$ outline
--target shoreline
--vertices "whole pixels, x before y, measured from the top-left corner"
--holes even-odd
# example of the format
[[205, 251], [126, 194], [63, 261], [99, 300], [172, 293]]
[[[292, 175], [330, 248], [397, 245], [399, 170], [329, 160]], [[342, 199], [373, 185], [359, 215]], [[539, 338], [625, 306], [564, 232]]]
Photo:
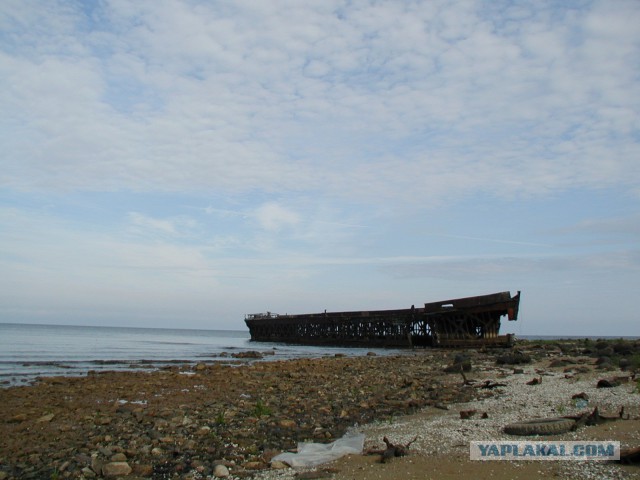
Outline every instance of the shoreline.
[[[442, 440], [453, 425], [476, 434], [483, 431], [470, 428], [477, 424], [495, 434], [500, 422], [532, 413], [522, 409], [509, 412], [508, 406], [525, 391], [531, 396], [525, 400], [547, 416], [561, 405], [538, 405], [542, 397], [562, 393], [561, 384], [581, 388], [600, 376], [625, 373], [612, 364], [599, 371], [594, 365], [595, 358], [584, 354], [585, 342], [523, 342], [516, 347], [531, 357], [533, 362], [522, 366], [523, 373], [513, 373], [520, 366], [498, 365], [496, 360], [507, 351], [415, 350], [402, 355], [349, 357], [339, 356], [312, 359], [272, 360], [234, 366], [200, 363], [190, 368], [175, 366], [152, 372], [131, 371], [98, 373], [82, 377], [45, 377], [35, 385], [0, 389], [0, 400], [4, 406], [0, 424], [0, 479], [29, 478], [101, 478], [112, 463], [127, 464], [130, 478], [211, 478], [215, 465], [224, 464], [235, 477], [293, 478], [294, 471], [270, 469], [269, 461], [275, 454], [295, 448], [298, 441], [331, 442], [356, 425], [367, 434], [366, 449], [380, 444], [383, 431], [399, 443], [410, 441], [416, 428]], [[462, 464], [464, 454], [457, 445], [472, 438], [442, 443], [440, 452], [420, 434], [408, 457], [392, 462], [390, 469], [456, 451]], [[444, 372], [459, 355], [469, 356], [472, 367], [467, 378], [501, 380], [509, 386], [488, 391], [463, 384], [460, 373]], [[627, 392], [634, 384], [591, 392], [594, 401], [604, 401], [604, 395], [625, 399], [630, 415], [640, 416], [640, 393]], [[461, 421], [457, 411], [475, 408], [489, 412], [488, 420]], [[349, 471], [349, 460], [340, 460], [333, 479]], [[523, 383], [534, 375], [540, 375], [544, 383], [533, 387]], [[548, 367], [553, 360], [573, 360], [562, 367]], [[640, 354], [640, 342], [627, 342], [634, 347], [630, 359]], [[351, 460], [367, 464], [371, 456]], [[566, 371], [580, 367], [588, 369], [582, 373]], [[606, 342], [614, 355], [613, 342]], [[573, 412], [567, 403], [563, 412]]]

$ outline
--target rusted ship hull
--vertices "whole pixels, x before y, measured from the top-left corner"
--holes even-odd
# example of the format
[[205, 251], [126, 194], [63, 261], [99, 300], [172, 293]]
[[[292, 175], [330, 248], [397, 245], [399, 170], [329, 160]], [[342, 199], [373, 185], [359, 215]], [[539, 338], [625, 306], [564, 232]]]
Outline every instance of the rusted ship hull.
[[520, 291], [514, 296], [506, 292], [427, 303], [423, 307], [393, 310], [312, 313], [308, 314], [281, 315], [269, 313], [247, 315], [245, 321], [253, 341], [321, 345], [373, 347], [409, 347], [426, 346], [439, 347], [512, 346], [513, 336], [499, 334], [501, 318], [505, 316], [512, 321], [517, 319], [519, 309]]

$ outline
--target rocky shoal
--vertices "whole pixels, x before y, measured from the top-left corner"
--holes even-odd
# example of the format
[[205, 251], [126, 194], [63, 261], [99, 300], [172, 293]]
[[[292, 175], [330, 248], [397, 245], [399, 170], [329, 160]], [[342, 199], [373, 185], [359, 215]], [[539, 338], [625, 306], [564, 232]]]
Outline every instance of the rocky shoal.
[[270, 459], [278, 453], [295, 448], [299, 441], [328, 442], [341, 436], [353, 425], [410, 414], [429, 405], [441, 407], [495, 394], [491, 389], [466, 388], [452, 364], [474, 362], [478, 357], [511, 368], [531, 355], [544, 357], [568, 354], [556, 345], [537, 347], [526, 354], [510, 355], [503, 352], [450, 352], [439, 350], [423, 350], [395, 356], [329, 357], [324, 358], [261, 362], [238, 366], [217, 363], [177, 366], [153, 372], [108, 372], [77, 378], [60, 377], [44, 378], [33, 386], [13, 387], [0, 390], [0, 480], [56, 478], [209, 478], [213, 475], [223, 476], [230, 471], [236, 477], [250, 476], [261, 469], [287, 467]]

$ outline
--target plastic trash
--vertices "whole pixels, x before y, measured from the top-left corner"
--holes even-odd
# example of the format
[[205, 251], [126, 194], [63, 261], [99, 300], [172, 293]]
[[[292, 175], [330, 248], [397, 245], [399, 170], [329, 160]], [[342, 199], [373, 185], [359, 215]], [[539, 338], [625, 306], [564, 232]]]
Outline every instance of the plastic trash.
[[576, 399], [576, 400], [575, 404], [577, 408], [582, 409], [586, 408], [588, 405], [588, 401], [584, 399], [580, 398], [581, 399]]
[[312, 467], [335, 460], [343, 456], [350, 454], [360, 454], [363, 452], [365, 435], [358, 433], [347, 433], [340, 439], [328, 444], [302, 442], [298, 444], [297, 453], [283, 453], [276, 456], [272, 460], [284, 462], [293, 467]]

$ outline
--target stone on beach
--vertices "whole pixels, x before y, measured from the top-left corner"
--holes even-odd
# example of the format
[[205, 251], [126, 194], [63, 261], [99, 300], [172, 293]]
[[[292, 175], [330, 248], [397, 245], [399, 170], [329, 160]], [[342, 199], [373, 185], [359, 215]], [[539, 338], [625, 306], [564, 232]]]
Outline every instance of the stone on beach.
[[219, 464], [214, 467], [213, 475], [217, 478], [226, 478], [230, 476], [230, 474], [229, 470], [225, 465]]
[[102, 472], [105, 477], [112, 477], [125, 476], [129, 475], [132, 471], [132, 469], [127, 462], [110, 462], [103, 465]]

